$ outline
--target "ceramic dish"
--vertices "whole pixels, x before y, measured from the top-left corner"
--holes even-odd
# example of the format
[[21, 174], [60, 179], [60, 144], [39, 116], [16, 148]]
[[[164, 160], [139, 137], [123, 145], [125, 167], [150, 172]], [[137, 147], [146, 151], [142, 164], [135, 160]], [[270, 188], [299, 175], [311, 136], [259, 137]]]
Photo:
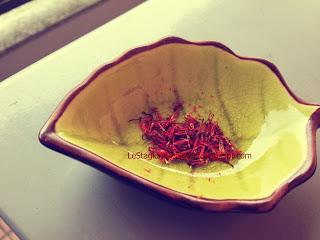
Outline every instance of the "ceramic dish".
[[[103, 171], [120, 177], [175, 201], [202, 209], [216, 211], [269, 211], [291, 189], [311, 177], [316, 168], [315, 133], [320, 121], [320, 106], [306, 103], [296, 97], [289, 89], [277, 68], [272, 63], [261, 59], [241, 57], [222, 44], [215, 42], [191, 42], [175, 37], [169, 37], [150, 45], [133, 49], [115, 61], [101, 67], [65, 98], [42, 129], [39, 136], [41, 143], [50, 148], [72, 157]], [[215, 163], [193, 170], [184, 163], [162, 164], [156, 159], [148, 159], [142, 155], [147, 153], [148, 144], [142, 140], [138, 125], [129, 121], [155, 105], [164, 113], [178, 97], [184, 100], [187, 111], [191, 110], [189, 106], [201, 105], [200, 114], [207, 114], [210, 110], [226, 135], [246, 154], [247, 158], [234, 160], [234, 168], [226, 164]]]

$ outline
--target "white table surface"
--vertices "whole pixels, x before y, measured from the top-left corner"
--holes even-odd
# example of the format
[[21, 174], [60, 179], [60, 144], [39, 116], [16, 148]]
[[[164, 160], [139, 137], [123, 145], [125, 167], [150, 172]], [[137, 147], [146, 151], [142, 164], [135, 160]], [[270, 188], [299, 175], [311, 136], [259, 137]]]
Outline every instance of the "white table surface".
[[[272, 0], [266, 1], [240, 0], [151, 0], [139, 6], [21, 71], [0, 84], [0, 213], [4, 213], [26, 239], [38, 240], [125, 239], [229, 239], [233, 238], [244, 239], [320, 239], [320, 174], [318, 169], [313, 178], [287, 195], [272, 212], [265, 214], [220, 214], [191, 211], [158, 199], [112, 178], [94, 169], [41, 146], [37, 138], [38, 132], [63, 96], [98, 66], [115, 58], [127, 50], [136, 46], [146, 44], [168, 35], [174, 35], [193, 40], [216, 40], [224, 43], [239, 54], [269, 59], [279, 67], [292, 90], [306, 101], [320, 102], [320, 30], [320, 1], [316, 0], [294, 1], [290, 0]], [[320, 143], [316, 148], [320, 153]]]

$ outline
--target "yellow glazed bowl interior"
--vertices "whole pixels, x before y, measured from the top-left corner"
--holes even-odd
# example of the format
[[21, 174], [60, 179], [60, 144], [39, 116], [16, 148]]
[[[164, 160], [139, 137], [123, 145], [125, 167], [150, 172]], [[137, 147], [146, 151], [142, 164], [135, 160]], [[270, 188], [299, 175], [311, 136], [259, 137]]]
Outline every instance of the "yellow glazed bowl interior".
[[[179, 193], [210, 200], [256, 200], [268, 198], [284, 183], [290, 181], [297, 172], [305, 167], [308, 149], [306, 128], [312, 114], [318, 107], [297, 102], [290, 94], [273, 70], [263, 62], [250, 59], [241, 58], [218, 46], [191, 44], [172, 42], [141, 51], [114, 65], [99, 71], [88, 84], [81, 88], [65, 106], [63, 111], [55, 123], [54, 130], [59, 138], [103, 158], [114, 165], [147, 181]], [[162, 164], [156, 159], [131, 159], [134, 153], [148, 153], [148, 143], [141, 138], [141, 132], [136, 121], [129, 122], [129, 120], [140, 116], [141, 112], [148, 112], [151, 107], [158, 107], [162, 113], [169, 113], [173, 102], [178, 98], [184, 100], [185, 112], [190, 112], [193, 106], [198, 106], [199, 112], [205, 119], [211, 111], [225, 134], [246, 154], [246, 158], [233, 160], [234, 167], [221, 163], [212, 163], [204, 167], [192, 169], [184, 163]]]

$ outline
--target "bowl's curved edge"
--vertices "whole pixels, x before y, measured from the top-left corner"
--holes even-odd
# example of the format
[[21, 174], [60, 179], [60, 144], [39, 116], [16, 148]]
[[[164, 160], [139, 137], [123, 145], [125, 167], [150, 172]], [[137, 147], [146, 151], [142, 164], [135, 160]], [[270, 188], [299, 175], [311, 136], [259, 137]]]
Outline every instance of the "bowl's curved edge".
[[306, 131], [308, 144], [307, 157], [304, 166], [291, 178], [280, 186], [273, 194], [266, 198], [250, 200], [239, 200], [235, 199], [225, 200], [215, 200], [197, 197], [172, 190], [135, 175], [113, 164], [107, 160], [78, 146], [72, 144], [60, 138], [55, 132], [55, 124], [66, 108], [75, 97], [101, 73], [112, 67], [141, 52], [147, 51], [166, 44], [174, 43], [189, 44], [203, 46], [211, 46], [220, 48], [240, 59], [258, 61], [270, 68], [276, 75], [284, 87], [291, 96], [296, 101], [301, 104], [318, 106], [320, 105], [308, 103], [297, 97], [289, 88], [277, 67], [272, 63], [264, 59], [239, 56], [230, 49], [221, 43], [212, 41], [198, 42], [192, 42], [176, 37], [168, 37], [152, 44], [132, 49], [116, 60], [99, 68], [83, 82], [64, 98], [39, 133], [39, 139], [42, 144], [49, 148], [61, 153], [69, 156], [102, 171], [130, 182], [136, 184], [146, 190], [161, 194], [167, 198], [189, 206], [195, 207], [203, 210], [207, 210], [219, 212], [233, 211], [258, 212], [266, 212], [272, 210], [283, 196], [284, 197], [290, 190], [299, 185], [311, 177], [314, 173], [317, 165], [316, 156], [316, 131], [320, 126], [320, 107], [313, 113], [308, 122]]

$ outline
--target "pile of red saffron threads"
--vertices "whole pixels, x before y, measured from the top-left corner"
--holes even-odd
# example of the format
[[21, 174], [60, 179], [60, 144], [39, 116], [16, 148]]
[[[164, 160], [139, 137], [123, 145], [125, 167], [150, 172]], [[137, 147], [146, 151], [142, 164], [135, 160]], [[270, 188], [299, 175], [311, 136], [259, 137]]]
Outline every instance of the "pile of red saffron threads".
[[190, 113], [186, 114], [182, 122], [177, 122], [183, 108], [183, 104], [180, 100], [173, 104], [173, 113], [167, 117], [163, 117], [156, 108], [153, 108], [150, 113], [143, 112], [142, 115], [139, 119], [139, 126], [142, 132], [142, 137], [150, 142], [149, 152], [163, 163], [170, 163], [176, 161], [184, 161], [191, 167], [204, 166], [211, 162], [218, 161], [226, 163], [232, 166], [230, 161], [241, 153], [230, 140], [226, 137], [224, 135], [217, 123], [213, 119], [213, 114], [209, 114], [208, 119], [206, 120], [193, 117]]

